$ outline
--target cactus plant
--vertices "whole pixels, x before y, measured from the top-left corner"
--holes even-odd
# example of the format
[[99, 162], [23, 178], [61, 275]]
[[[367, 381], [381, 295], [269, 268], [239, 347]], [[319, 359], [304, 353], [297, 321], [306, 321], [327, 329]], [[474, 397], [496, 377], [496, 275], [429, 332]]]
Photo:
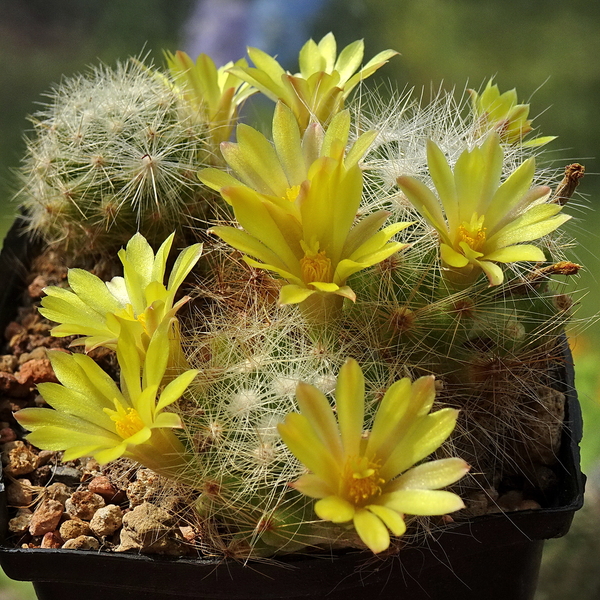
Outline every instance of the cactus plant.
[[[32, 118], [34, 131], [27, 141], [27, 152], [19, 172], [22, 187], [17, 197], [28, 216], [30, 230], [42, 235], [47, 241], [74, 252], [113, 253], [139, 229], [153, 243], [160, 242], [175, 229], [183, 240], [196, 220], [204, 216], [211, 198], [195, 176], [199, 165], [217, 163], [211, 144], [213, 132], [223, 128], [223, 116], [192, 111], [191, 102], [167, 75], [157, 76], [156, 70], [145, 66], [138, 61], [130, 60], [111, 68], [105, 65], [94, 67], [87, 73], [64, 79], [50, 94], [48, 102]], [[219, 93], [231, 95], [236, 86], [232, 81], [232, 89], [210, 90], [212, 99], [217, 102]], [[198, 105], [201, 89], [193, 99]], [[236, 106], [246, 98], [247, 94], [239, 98]]]
[[[164, 168], [197, 170], [206, 188], [185, 179], [184, 193], [170, 206], [174, 185], [166, 174], [143, 200], [141, 189], [132, 207], [141, 228], [146, 209], [165, 205], [165, 226], [188, 212], [187, 202], [192, 196], [209, 205], [216, 189], [226, 203], [208, 231], [218, 238], [202, 258], [203, 270], [191, 303], [195, 309], [178, 327], [173, 285], [165, 292], [161, 275], [138, 290], [145, 299], [133, 319], [158, 322], [141, 345], [127, 328], [111, 328], [107, 346], [116, 348], [119, 361], [146, 351], [147, 362], [159, 331], [182, 332], [164, 346], [166, 354], [184, 351], [190, 370], [169, 383], [162, 368], [152, 379], [151, 405], [160, 386], [166, 386], [155, 407], [127, 433], [177, 426], [178, 452], [188, 456], [180, 471], [166, 474], [190, 487], [206, 550], [238, 556], [266, 556], [316, 546], [367, 547], [377, 553], [397, 547], [397, 537], [431, 526], [426, 517], [454, 513], [457, 520], [473, 511], [473, 496], [483, 490], [493, 500], [519, 478], [532, 481], [541, 467], [551, 469], [561, 423], [561, 394], [554, 381], [562, 332], [571, 312], [571, 301], [557, 290], [552, 278], [573, 275], [580, 267], [564, 258], [555, 230], [570, 217], [561, 212], [574, 186], [564, 185], [552, 196], [553, 171], [535, 166], [540, 144], [520, 143], [530, 124], [523, 106], [489, 86], [470, 108], [441, 93], [428, 108], [401, 98], [379, 113], [368, 110], [369, 102], [351, 104], [350, 89], [394, 54], [387, 50], [352, 77], [362, 56], [361, 44], [348, 46], [336, 61], [332, 36], [310, 43], [301, 52], [301, 75], [285, 74], [274, 60], [254, 49], [250, 54], [258, 68], [234, 67], [229, 71], [276, 99], [272, 140], [245, 124], [237, 127], [237, 143], [222, 142], [223, 163], [205, 168], [202, 130], [193, 145], [173, 144], [184, 156]], [[33, 208], [34, 188], [97, 187], [102, 199], [111, 179], [90, 175], [89, 159], [74, 158], [89, 136], [97, 143], [97, 115], [83, 125], [83, 140], [69, 142], [70, 160], [51, 158], [41, 174], [39, 156], [58, 136], [73, 135], [87, 109], [81, 107], [83, 91], [110, 77], [102, 67], [93, 80], [83, 79], [62, 86], [36, 127], [47, 130], [29, 149], [26, 205], [32, 212], [32, 227], [49, 216], [47, 207]], [[118, 82], [130, 81], [141, 101], [131, 118], [138, 123], [154, 114], [172, 137], [190, 129], [186, 116], [179, 119], [171, 88], [145, 70], [121, 66]], [[48, 419], [38, 410], [18, 415], [39, 444], [69, 450], [63, 438], [53, 441]], [[482, 131], [482, 111], [497, 95], [519, 134], [503, 138], [496, 124]], [[96, 209], [79, 206], [80, 194], [60, 200], [73, 214], [69, 227], [87, 229], [90, 220], [102, 222]], [[324, 99], [299, 104], [317, 80], [335, 77], [350, 83]], [[61, 308], [60, 322], [69, 324], [68, 333], [88, 334], [84, 304], [70, 322]], [[53, 319], [53, 298], [77, 296], [78, 272], [71, 272], [74, 293], [51, 289], [42, 310]], [[103, 421], [105, 429], [126, 419], [117, 406]], [[199, 246], [184, 251], [187, 273], [199, 256]], [[145, 465], [134, 444], [121, 434], [130, 456]], [[182, 376], [187, 387], [186, 398], [174, 403], [171, 391], [184, 392]], [[142, 403], [133, 399], [129, 375], [126, 385], [134, 412]], [[114, 154], [126, 160], [128, 149], [119, 145]], [[169, 291], [169, 305], [152, 304]], [[543, 492], [533, 492], [530, 501], [543, 503]], [[70, 411], [69, 403], [54, 402], [55, 409]], [[109, 323], [109, 316], [94, 314], [94, 320]], [[114, 82], [102, 93], [115, 94]]]

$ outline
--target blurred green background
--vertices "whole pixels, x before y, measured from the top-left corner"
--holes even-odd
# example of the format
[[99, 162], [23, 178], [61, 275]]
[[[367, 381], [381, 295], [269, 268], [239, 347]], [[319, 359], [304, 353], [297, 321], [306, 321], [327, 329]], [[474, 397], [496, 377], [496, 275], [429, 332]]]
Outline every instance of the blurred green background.
[[[600, 511], [599, 490], [600, 426], [600, 325], [592, 319], [599, 310], [600, 182], [595, 176], [598, 170], [600, 132], [596, 122], [600, 97], [600, 4], [589, 0], [501, 0], [308, 0], [298, 3], [293, 0], [102, 0], [0, 0], [0, 236], [10, 226], [16, 207], [10, 200], [16, 189], [11, 170], [18, 166], [24, 147], [22, 139], [29, 127], [26, 115], [32, 113], [51, 85], [101, 60], [111, 65], [118, 58], [149, 53], [160, 64], [163, 50], [192, 49], [199, 43], [190, 37], [190, 21], [200, 9], [226, 15], [228, 7], [247, 19], [232, 32], [196, 28], [207, 41], [222, 48], [247, 39], [252, 45], [265, 41], [265, 50], [285, 57], [297, 54], [298, 32], [306, 31], [316, 39], [331, 30], [335, 33], [340, 47], [358, 38], [365, 38], [367, 59], [382, 49], [393, 48], [402, 53], [372, 79], [380, 81], [391, 79], [399, 90], [409, 87], [425, 88], [424, 97], [441, 86], [462, 93], [466, 86], [479, 88], [493, 75], [502, 92], [516, 86], [521, 101], [531, 101], [535, 124], [543, 134], [560, 136], [551, 146], [550, 157], [560, 166], [576, 161], [586, 165], [587, 174], [567, 209], [574, 217], [568, 231], [579, 242], [569, 258], [585, 265], [585, 270], [572, 285], [583, 291], [570, 336], [576, 359], [577, 383], [586, 421], [582, 454], [584, 470], [590, 477], [585, 508], [576, 516], [572, 532], [563, 539], [547, 542], [538, 600], [600, 598]], [[0, 581], [0, 600], [26, 600], [33, 597], [31, 585], [4, 581]], [[286, 47], [277, 48], [277, 40], [288, 42]]]

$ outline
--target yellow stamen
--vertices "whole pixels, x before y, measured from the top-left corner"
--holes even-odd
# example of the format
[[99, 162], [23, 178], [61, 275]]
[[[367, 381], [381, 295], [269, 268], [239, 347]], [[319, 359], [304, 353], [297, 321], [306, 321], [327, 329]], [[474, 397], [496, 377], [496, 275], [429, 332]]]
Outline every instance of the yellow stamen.
[[301, 185], [296, 185], [287, 189], [285, 193], [284, 199], [288, 200], [291, 203], [295, 202], [300, 192]]
[[458, 227], [458, 242], [464, 242], [472, 249], [477, 252], [480, 252], [486, 241], [486, 228], [483, 226], [484, 216], [479, 217], [474, 213], [470, 223], [464, 222]]
[[347, 461], [344, 470], [343, 479], [349, 501], [355, 505], [360, 506], [368, 504], [375, 496], [379, 496], [382, 491], [381, 485], [386, 481], [379, 477], [379, 471], [380, 463], [366, 460], [366, 457], [350, 457]]
[[118, 434], [124, 439], [128, 438], [142, 430], [145, 426], [138, 413], [134, 408], [129, 408], [126, 413], [124, 410], [110, 416], [111, 419], [115, 422], [115, 426]]
[[128, 303], [125, 307], [115, 312], [114, 314], [119, 317], [133, 321], [137, 321], [140, 322], [143, 328], [144, 332], [148, 333], [147, 328], [146, 320], [146, 316], [145, 312], [142, 313], [136, 316], [132, 305]]
[[331, 261], [326, 255], [325, 251], [320, 251], [316, 253], [307, 253], [300, 261], [300, 263], [302, 278], [305, 283], [318, 282], [331, 282]]

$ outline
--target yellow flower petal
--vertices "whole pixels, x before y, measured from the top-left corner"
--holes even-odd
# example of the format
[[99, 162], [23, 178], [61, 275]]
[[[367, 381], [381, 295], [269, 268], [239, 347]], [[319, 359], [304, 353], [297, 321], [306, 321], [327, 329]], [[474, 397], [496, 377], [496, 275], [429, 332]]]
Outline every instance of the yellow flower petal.
[[122, 444], [103, 450], [95, 452], [94, 457], [100, 465], [103, 465], [113, 461], [121, 457], [125, 454], [127, 447], [127, 443], [122, 443]]
[[326, 61], [321, 55], [316, 43], [311, 39], [304, 44], [299, 53], [299, 65], [302, 76], [307, 79], [310, 75], [316, 71], [325, 70], [326, 66]]
[[354, 74], [361, 64], [364, 54], [364, 44], [363, 40], [356, 40], [344, 48], [340, 53], [334, 67], [340, 74], [340, 82], [345, 82]]
[[[169, 304], [172, 304], [175, 294], [198, 261], [202, 254], [203, 248], [202, 244], [197, 243], [190, 246], [181, 251], [176, 259], [168, 279], [167, 288], [169, 292]], [[156, 283], [162, 283], [164, 276], [164, 267], [161, 274], [156, 276]], [[157, 253], [157, 259], [159, 259], [159, 253]], [[166, 254], [164, 259], [166, 262]]]
[[337, 496], [328, 496], [315, 503], [315, 512], [319, 518], [336, 523], [343, 523], [351, 520], [355, 515], [355, 509], [350, 503]]
[[92, 456], [97, 451], [98, 447], [97, 445], [87, 445], [85, 446], [75, 446], [71, 448], [64, 450], [62, 459], [64, 463], [65, 462], [78, 459], [79, 458], [87, 456]]
[[287, 280], [297, 287], [302, 287], [304, 290], [302, 280], [284, 269], [281, 269], [273, 265], [258, 262], [246, 256], [245, 255], [242, 259], [250, 266], [254, 268], [263, 269], [271, 271], [279, 275], [283, 278]]
[[300, 382], [296, 389], [296, 396], [301, 412], [310, 422], [315, 431], [321, 440], [327, 447], [333, 456], [341, 463], [342, 459], [342, 446], [338, 426], [331, 407], [328, 400], [322, 392], [313, 386]]
[[279, 298], [279, 305], [298, 304], [302, 302], [317, 291], [299, 285], [289, 284], [291, 285], [286, 285], [281, 288]]
[[383, 521], [383, 522], [395, 536], [400, 536], [404, 534], [406, 530], [406, 524], [402, 514], [385, 506], [374, 504], [365, 507]]
[[183, 425], [181, 418], [176, 413], [172, 413], [162, 412], [155, 417], [153, 425], [153, 428], [177, 429], [181, 429]]
[[[273, 205], [269, 206], [261, 198], [259, 194], [248, 188], [242, 187], [236, 187], [223, 189], [222, 194], [228, 197], [234, 208], [237, 219], [247, 233], [258, 240], [278, 256], [279, 262], [285, 265], [286, 270], [294, 272], [294, 267], [298, 262], [298, 256], [301, 252], [298, 241], [289, 238], [286, 231], [282, 231], [279, 226], [282, 221], [273, 217], [278, 211]], [[295, 241], [297, 248], [290, 248], [291, 241]], [[285, 216], [285, 213], [279, 211], [282, 220]], [[212, 229], [217, 232], [217, 227]], [[298, 239], [297, 233], [294, 239]]]
[[302, 150], [302, 143], [300, 133], [297, 122], [291, 110], [283, 102], [278, 102], [275, 109], [273, 120], [273, 139], [278, 157], [287, 178], [287, 187], [290, 188], [293, 186], [300, 185], [306, 177], [307, 168]]
[[328, 497], [333, 495], [335, 491], [331, 487], [327, 482], [315, 475], [311, 474], [306, 474], [301, 476], [298, 480], [289, 485], [308, 497], [319, 499]]
[[333, 264], [339, 262], [348, 234], [352, 227], [361, 200], [362, 184], [362, 174], [358, 166], [346, 171], [342, 163], [328, 158], [318, 160], [312, 167], [310, 188], [300, 207], [304, 234], [304, 239], [310, 242], [317, 239], [320, 243], [320, 249], [325, 251]]
[[496, 286], [501, 284], [504, 279], [504, 275], [502, 269], [497, 265], [493, 263], [488, 261], [482, 260], [483, 261], [478, 261], [478, 265], [482, 268], [488, 279], [490, 286]]
[[463, 268], [469, 264], [469, 259], [462, 254], [456, 251], [450, 246], [444, 243], [440, 243], [440, 254], [442, 259], [445, 263], [451, 267], [458, 268]]
[[[497, 223], [514, 209], [521, 206], [521, 202], [526, 196], [531, 186], [535, 172], [535, 158], [531, 157], [520, 165], [517, 169], [510, 174], [497, 190], [486, 212], [486, 223], [492, 231], [496, 231]], [[532, 202], [536, 197], [531, 197]]]
[[232, 247], [270, 265], [282, 270], [286, 269], [285, 263], [279, 259], [278, 255], [254, 237], [243, 231], [234, 227], [220, 226], [210, 228], [209, 233], [216, 235]]
[[[38, 448], [56, 451], [64, 450], [76, 446], [87, 446], [92, 445], [96, 447], [112, 446], [118, 440], [117, 436], [111, 436], [109, 432], [104, 435], [94, 435], [85, 431], [78, 431], [73, 428], [69, 429], [52, 425], [48, 425], [36, 429], [27, 435], [27, 440]], [[33, 409], [22, 409], [25, 410], [35, 410]]]
[[390, 539], [388, 530], [380, 518], [368, 510], [364, 509], [357, 510], [353, 520], [355, 528], [362, 541], [372, 552], [376, 554], [385, 550], [389, 547]]
[[[411, 384], [409, 380], [404, 379], [394, 383], [386, 393], [386, 410], [379, 415], [379, 410], [373, 428], [375, 435], [374, 440], [369, 440], [367, 448], [384, 466], [392, 454], [396, 451], [399, 441], [405, 438], [418, 417], [426, 415], [430, 409], [435, 397], [434, 376], [424, 376]], [[394, 407], [397, 407], [398, 415], [394, 416]]]
[[287, 178], [282, 168], [275, 149], [265, 136], [252, 127], [241, 123], [237, 128], [237, 143], [226, 143], [221, 146], [224, 158], [245, 183], [261, 193], [282, 197], [289, 186]]
[[404, 438], [400, 440], [386, 462], [381, 465], [380, 476], [387, 481], [392, 479], [430, 454], [439, 447], [447, 439], [454, 429], [458, 415], [458, 409], [445, 408], [423, 417], [417, 421]]
[[348, 169], [356, 165], [362, 159], [375, 140], [379, 132], [375, 130], [371, 130], [364, 133], [358, 138], [348, 152], [346, 157], [345, 164]]
[[512, 223], [504, 227], [502, 231], [495, 235], [492, 242], [498, 247], [508, 246], [526, 241], [532, 241], [540, 238], [552, 232], [571, 218], [571, 215], [561, 214], [552, 218], [519, 227], [519, 223]]
[[358, 455], [360, 442], [363, 430], [364, 412], [364, 377], [358, 363], [353, 359], [348, 359], [341, 368], [337, 382], [335, 397], [340, 432], [345, 453], [350, 456]]
[[338, 292], [340, 288], [336, 283], [332, 283], [313, 281], [313, 282], [308, 283], [318, 291], [325, 293], [334, 293]]
[[345, 98], [357, 84], [371, 75], [381, 67], [388, 62], [389, 58], [398, 55], [398, 52], [391, 50], [386, 50], [379, 53], [374, 57], [357, 73], [350, 78], [344, 87], [344, 96]]
[[391, 492], [403, 489], [412, 489], [431, 490], [443, 488], [454, 483], [464, 476], [469, 470], [469, 466], [464, 460], [457, 458], [448, 458], [426, 462], [410, 469], [386, 486], [386, 492]]
[[452, 171], [441, 149], [432, 141], [428, 139], [427, 146], [427, 157], [430, 173], [434, 184], [438, 192], [449, 226], [449, 230], [455, 230], [459, 224], [458, 218], [459, 214], [458, 207], [458, 201], [454, 178]]
[[523, 148], [531, 148], [540, 147], [549, 143], [558, 138], [555, 136], [541, 136], [536, 138], [535, 138], [522, 143]]
[[504, 263], [507, 263], [523, 261], [529, 261], [542, 262], [546, 260], [544, 253], [541, 249], [535, 246], [522, 244], [524, 245], [517, 245], [501, 248], [484, 256], [485, 261], [492, 261]]
[[111, 294], [102, 280], [91, 273], [82, 269], [71, 268], [67, 273], [69, 285], [73, 291], [81, 300], [86, 306], [93, 306], [95, 311], [103, 315], [108, 312], [114, 312], [118, 310], [122, 307], [116, 298]]
[[337, 483], [339, 466], [325, 444], [320, 440], [309, 420], [301, 414], [292, 413], [287, 415], [285, 421], [277, 426], [283, 440], [293, 454], [316, 475], [334, 488]]
[[[376, 454], [379, 460], [383, 460], [384, 456], [382, 454], [383, 446], [386, 446], [390, 437], [394, 437], [396, 443], [400, 438], [396, 432], [398, 426], [402, 424], [404, 418], [410, 405], [412, 385], [410, 379], [406, 378], [402, 379], [393, 383], [387, 390], [379, 406], [367, 444], [366, 455], [373, 456]], [[385, 459], [390, 449], [385, 449]]]
[[86, 395], [58, 384], [54, 383], [39, 383], [37, 387], [39, 393], [49, 405], [53, 407], [57, 413], [65, 413], [96, 424], [101, 427], [112, 429], [110, 418], [103, 411], [104, 408], [111, 408], [112, 404], [107, 399], [96, 394], [92, 395]]
[[188, 370], [183, 373], [167, 384], [161, 393], [155, 408], [156, 412], [163, 410], [167, 406], [177, 401], [183, 394], [192, 382], [199, 372], [198, 370]]
[[[390, 254], [407, 246], [407, 244], [402, 244], [395, 242], [388, 246], [388, 242], [394, 235], [410, 226], [412, 222], [398, 222], [390, 225], [374, 233], [368, 238], [363, 240], [361, 244], [349, 255], [349, 259], [361, 262], [366, 262], [370, 256], [377, 255], [395, 248]], [[384, 259], [380, 259], [375, 262], [379, 262]]]
[[464, 504], [460, 497], [453, 493], [447, 491], [433, 490], [401, 490], [385, 495], [382, 499], [386, 506], [392, 509], [402, 513], [420, 516], [432, 516], [448, 514], [464, 508]]
[[423, 183], [411, 177], [405, 176], [397, 177], [397, 184], [410, 201], [438, 232], [442, 238], [446, 243], [450, 243], [443, 213], [439, 201], [430, 189]]
[[348, 286], [341, 286], [335, 293], [336, 295], [341, 296], [348, 299], [353, 302], [357, 301], [356, 300], [356, 296], [353, 290]]
[[242, 182], [223, 170], [214, 168], [206, 168], [199, 171], [197, 175], [200, 181], [212, 189], [218, 191], [225, 187], [229, 187], [243, 185], [243, 182]]

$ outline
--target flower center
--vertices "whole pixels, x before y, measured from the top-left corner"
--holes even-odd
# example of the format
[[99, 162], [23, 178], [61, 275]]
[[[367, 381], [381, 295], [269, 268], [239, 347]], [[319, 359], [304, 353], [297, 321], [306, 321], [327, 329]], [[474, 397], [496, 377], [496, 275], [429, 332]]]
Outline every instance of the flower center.
[[368, 503], [374, 496], [379, 496], [382, 491], [381, 485], [386, 481], [379, 477], [379, 470], [380, 466], [379, 462], [374, 461], [370, 461], [365, 457], [350, 457], [347, 461], [344, 470], [343, 478], [347, 493], [347, 497], [353, 504], [361, 506]]
[[331, 261], [326, 255], [325, 251], [319, 251], [315, 253], [306, 253], [304, 257], [300, 259], [300, 263], [302, 278], [305, 283], [318, 282], [331, 282]]
[[486, 229], [483, 225], [485, 216], [480, 217], [475, 213], [472, 217], [470, 222], [463, 222], [458, 229], [458, 242], [465, 242], [473, 251], [480, 252], [486, 241]]
[[146, 316], [145, 312], [142, 313], [136, 316], [133, 307], [129, 302], [126, 306], [119, 310], [114, 313], [118, 317], [133, 321], [139, 321], [143, 327], [144, 331], [147, 331], [146, 320]]
[[145, 426], [138, 413], [134, 408], [130, 408], [126, 411], [122, 409], [109, 417], [115, 422], [115, 426], [118, 434], [124, 439], [128, 438], [142, 430]]

